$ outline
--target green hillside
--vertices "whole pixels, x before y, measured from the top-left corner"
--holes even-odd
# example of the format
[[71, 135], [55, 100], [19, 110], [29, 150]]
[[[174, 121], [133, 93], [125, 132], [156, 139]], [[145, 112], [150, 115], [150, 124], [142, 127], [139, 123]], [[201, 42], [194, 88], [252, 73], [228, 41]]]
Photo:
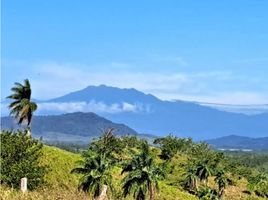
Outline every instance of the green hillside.
[[[26, 194], [21, 194], [21, 192], [17, 190], [5, 187], [1, 187], [0, 191], [1, 195], [1, 200], [12, 200], [16, 199], [23, 200], [54, 200], [58, 199], [71, 200], [77, 199], [81, 200], [85, 199], [89, 199], [88, 195], [77, 191], [77, 188], [79, 177], [69, 172], [76, 166], [76, 162], [82, 158], [79, 154], [72, 153], [55, 147], [45, 146], [43, 150], [44, 154], [42, 158], [42, 163], [49, 165], [50, 170], [46, 176], [47, 185], [35, 191], [30, 191]], [[197, 198], [172, 186], [168, 186], [168, 184], [164, 182], [161, 182], [160, 190], [159, 195], [157, 199], [178, 199], [193, 200], [197, 199]], [[113, 176], [115, 184], [118, 189], [120, 186], [120, 180], [121, 176], [120, 173], [121, 169], [118, 168], [114, 170], [114, 174]]]
[[[79, 177], [69, 172], [76, 166], [76, 162], [81, 159], [80, 155], [65, 151], [55, 147], [45, 146], [43, 150], [44, 154], [42, 158], [42, 163], [49, 165], [50, 170], [46, 176], [47, 185], [42, 188], [35, 191], [30, 191], [26, 194], [21, 194], [21, 192], [4, 187], [1, 187], [1, 200], [12, 200], [16, 199], [25, 200], [54, 200], [62, 199], [67, 200], [82, 199], [89, 199], [88, 195], [77, 191], [77, 188]], [[197, 198], [172, 186], [168, 186], [166, 182], [162, 182], [160, 188], [161, 188], [159, 197], [156, 199], [178, 199], [193, 200], [197, 199]], [[121, 178], [120, 173], [121, 169], [118, 168], [114, 170], [115, 184], [119, 189], [120, 183], [119, 179]]]
[[[21, 194], [18, 190], [7, 188], [2, 186], [0, 192], [1, 196], [1, 200], [12, 200], [17, 199], [24, 200], [28, 199], [37, 200], [54, 200], [62, 199], [67, 200], [82, 199], [89, 199], [88, 195], [77, 191], [77, 186], [79, 177], [69, 172], [76, 166], [76, 162], [82, 159], [80, 155], [65, 151], [55, 147], [44, 146], [43, 151], [43, 155], [41, 159], [41, 162], [49, 166], [50, 170], [45, 178], [47, 184], [38, 190], [28, 192], [27, 194]], [[165, 180], [160, 182], [160, 190], [155, 199], [172, 200], [194, 200], [198, 198], [181, 189], [178, 185], [172, 183], [177, 180], [181, 179], [183, 171], [180, 167], [186, 160], [184, 155], [178, 155], [173, 158], [172, 163], [177, 163], [176, 167], [173, 170], [173, 175], [169, 175]], [[262, 199], [255, 196], [250, 196], [242, 192], [246, 189], [247, 182], [243, 179], [237, 182], [237, 186], [229, 186], [226, 190], [226, 195], [225, 199], [232, 200], [245, 200], [243, 199], [253, 200]], [[120, 179], [123, 177], [120, 174], [121, 170], [118, 166], [113, 169], [113, 181], [117, 191], [120, 189]], [[158, 149], [154, 150], [158, 152]], [[129, 196], [127, 199], [131, 199]]]
[[[33, 117], [32, 130], [33, 135], [36, 139], [41, 137], [47, 141], [58, 141], [88, 143], [88, 141], [94, 137], [101, 135], [102, 131], [109, 128], [114, 128], [117, 135], [124, 135], [128, 134], [133, 135], [137, 135], [137, 132], [131, 128], [123, 124], [115, 123], [100, 116], [94, 113], [88, 113], [77, 112], [73, 113], [69, 113], [60, 115], [36, 116]], [[13, 118], [9, 116], [10, 117], [1, 117], [0, 124], [2, 130], [9, 130], [16, 129], [22, 127], [17, 125]]]

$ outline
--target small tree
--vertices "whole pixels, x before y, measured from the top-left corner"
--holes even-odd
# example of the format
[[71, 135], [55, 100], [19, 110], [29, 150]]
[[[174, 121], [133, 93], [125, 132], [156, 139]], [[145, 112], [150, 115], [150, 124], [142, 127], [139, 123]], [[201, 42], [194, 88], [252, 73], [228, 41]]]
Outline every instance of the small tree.
[[225, 189], [228, 183], [228, 179], [227, 178], [224, 171], [223, 170], [219, 170], [216, 175], [215, 180], [215, 181], [218, 185], [218, 193], [219, 199], [223, 199], [222, 198], [224, 194]]
[[179, 138], [175, 136], [169, 135], [169, 136], [162, 138], [158, 138], [154, 140], [154, 144], [156, 144], [160, 145], [161, 153], [160, 158], [167, 161], [172, 159], [178, 151], [183, 152], [187, 150], [188, 147], [192, 145], [192, 140], [188, 138], [188, 139], [183, 138]]
[[16, 82], [14, 87], [11, 88], [11, 91], [14, 93], [7, 97], [8, 98], [13, 100], [8, 107], [9, 107], [10, 111], [10, 115], [13, 115], [18, 120], [18, 124], [22, 124], [24, 121], [27, 122], [27, 126], [29, 131], [29, 134], [31, 134], [30, 129], [30, 124], [32, 119], [33, 113], [37, 108], [37, 107], [36, 103], [32, 102], [31, 99], [31, 88], [30, 83], [28, 79], [24, 79], [24, 85], [21, 84]]
[[163, 169], [155, 164], [152, 156], [147, 142], [143, 142], [141, 149], [141, 152], [133, 156], [132, 160], [129, 161], [124, 164], [123, 169], [121, 173], [129, 173], [122, 179], [123, 189], [123, 194], [125, 198], [128, 195], [133, 194], [133, 197], [137, 200], [144, 200], [149, 193], [150, 200], [153, 200], [155, 193], [158, 188], [158, 180], [165, 176]]
[[198, 196], [200, 200], [219, 200], [218, 196], [217, 191], [208, 187], [203, 187], [205, 188], [202, 188], [198, 191], [197, 196]]
[[35, 140], [27, 136], [27, 131], [10, 132], [12, 131], [1, 131], [0, 138], [1, 143], [0, 160], [0, 180], [4, 183], [14, 188], [19, 188], [20, 179], [24, 177], [28, 177], [28, 188], [31, 190], [43, 184], [44, 182], [44, 176], [47, 170], [47, 166], [41, 166], [40, 163], [40, 159], [39, 159], [42, 154], [42, 144]]
[[82, 174], [78, 188], [79, 190], [83, 190], [85, 192], [90, 192], [93, 196], [96, 199], [101, 197], [101, 195], [106, 196], [106, 192], [107, 188], [113, 190], [112, 183], [112, 177], [110, 171], [110, 170], [112, 166], [110, 159], [108, 159], [103, 155], [97, 153], [90, 150], [89, 150], [83, 154], [84, 160], [84, 161], [79, 162], [81, 166], [74, 169], [70, 172], [73, 173]]
[[187, 172], [185, 174], [184, 186], [186, 190], [187, 189], [190, 192], [195, 193], [197, 189], [197, 185], [199, 178], [196, 174], [196, 169], [193, 167], [189, 167], [187, 170]]
[[123, 145], [119, 138], [114, 135], [114, 130], [116, 129], [111, 128], [109, 129], [104, 130], [102, 135], [99, 139], [92, 142], [89, 146], [89, 150], [105, 156], [105, 157], [110, 159], [114, 161], [118, 160], [119, 155], [122, 153], [123, 149]]
[[205, 183], [207, 185], [208, 178], [211, 174], [211, 169], [209, 164], [209, 160], [204, 160], [206, 161], [201, 161], [197, 164], [196, 169], [196, 174], [199, 178], [201, 182]]

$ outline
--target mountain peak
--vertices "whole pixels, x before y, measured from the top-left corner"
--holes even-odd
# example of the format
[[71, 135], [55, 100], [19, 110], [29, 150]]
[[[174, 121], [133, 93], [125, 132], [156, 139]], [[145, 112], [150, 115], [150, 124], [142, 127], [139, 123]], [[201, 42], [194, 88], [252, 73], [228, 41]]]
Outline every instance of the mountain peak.
[[147, 94], [142, 93], [144, 92], [139, 91], [134, 88], [121, 88], [113, 86], [109, 86], [104, 84], [101, 84], [96, 86], [94, 85], [90, 85], [83, 89], [84, 90], [100, 89], [113, 90], [129, 91], [135, 92], [146, 95]]
[[93, 100], [97, 102], [102, 102], [107, 104], [122, 103], [124, 102], [132, 104], [139, 103], [143, 103], [150, 104], [160, 100], [158, 99], [154, 96], [149, 94], [145, 94], [133, 88], [119, 88], [102, 84], [98, 86], [88, 86], [85, 88], [81, 90], [64, 95], [64, 96], [49, 100], [51, 102], [90, 102]]

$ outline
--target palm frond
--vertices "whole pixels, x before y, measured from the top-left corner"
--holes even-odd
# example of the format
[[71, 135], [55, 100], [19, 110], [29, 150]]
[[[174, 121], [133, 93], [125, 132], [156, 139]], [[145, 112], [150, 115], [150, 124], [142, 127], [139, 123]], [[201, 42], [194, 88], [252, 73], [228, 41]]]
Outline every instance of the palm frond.
[[10, 110], [10, 115], [14, 115], [17, 119], [18, 120], [18, 124], [22, 124], [23, 121], [27, 121], [28, 126], [30, 125], [33, 113], [37, 108], [37, 105], [33, 102], [30, 101], [31, 95], [31, 88], [30, 83], [28, 79], [24, 79], [24, 85], [20, 83], [16, 82], [15, 81], [15, 86], [11, 88], [12, 94], [6, 97], [7, 98], [15, 100], [8, 105], [8, 107]]

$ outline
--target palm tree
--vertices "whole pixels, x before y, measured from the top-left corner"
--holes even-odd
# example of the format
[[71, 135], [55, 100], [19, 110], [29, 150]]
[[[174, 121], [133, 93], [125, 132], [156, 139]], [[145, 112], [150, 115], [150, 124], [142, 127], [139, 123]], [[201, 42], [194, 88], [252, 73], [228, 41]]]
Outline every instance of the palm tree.
[[82, 174], [78, 188], [80, 190], [91, 193], [95, 199], [105, 199], [107, 196], [106, 192], [108, 188], [112, 190], [113, 190], [112, 183], [112, 177], [110, 173], [111, 164], [110, 160], [105, 157], [105, 155], [101, 155], [93, 152], [92, 151], [88, 151], [83, 154], [85, 161], [79, 161], [82, 166], [74, 169], [70, 172], [73, 173]]
[[218, 185], [218, 195], [220, 199], [223, 197], [224, 191], [228, 183], [228, 180], [223, 170], [219, 170], [216, 175], [215, 180], [215, 181]]
[[211, 174], [211, 170], [209, 164], [209, 160], [204, 160], [206, 161], [202, 161], [197, 164], [196, 170], [196, 174], [199, 178], [201, 182], [202, 181], [206, 184], [207, 184], [208, 178]]
[[192, 167], [190, 167], [185, 174], [186, 178], [185, 177], [184, 184], [185, 188], [192, 192], [195, 192], [197, 188], [197, 183], [199, 178], [196, 174], [196, 169]]
[[164, 177], [164, 173], [163, 169], [155, 165], [147, 141], [142, 143], [141, 153], [134, 155], [132, 159], [124, 165], [121, 174], [128, 172], [127, 176], [124, 177], [122, 181], [123, 185], [123, 193], [124, 197], [133, 193], [133, 197], [137, 200], [144, 200], [147, 194], [149, 193], [150, 200], [153, 200], [154, 198], [155, 191], [159, 189], [158, 186], [158, 182], [160, 178]]
[[217, 193], [217, 191], [208, 187], [203, 187], [205, 188], [202, 188], [198, 191], [197, 196], [198, 196], [200, 200], [219, 200]]
[[28, 79], [24, 79], [24, 85], [21, 84], [16, 82], [14, 87], [11, 88], [11, 90], [14, 93], [7, 97], [8, 98], [14, 100], [14, 101], [10, 103], [9, 107], [10, 111], [10, 115], [13, 115], [18, 121], [19, 125], [23, 123], [24, 121], [27, 122], [27, 127], [29, 131], [30, 129], [30, 124], [32, 119], [33, 113], [37, 108], [37, 104], [31, 101], [31, 88], [30, 83]]

